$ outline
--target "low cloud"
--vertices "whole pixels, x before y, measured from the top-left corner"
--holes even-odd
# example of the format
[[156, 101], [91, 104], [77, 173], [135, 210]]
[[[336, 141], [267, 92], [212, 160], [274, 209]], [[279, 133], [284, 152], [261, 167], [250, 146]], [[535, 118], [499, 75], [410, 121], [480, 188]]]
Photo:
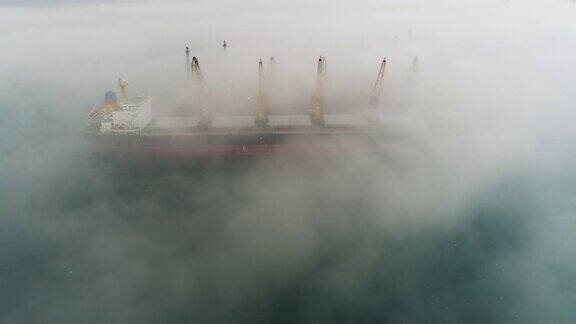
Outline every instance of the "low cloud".
[[[575, 62], [566, 54], [573, 50], [573, 3], [557, 0], [545, 5], [537, 1], [490, 1], [480, 4], [447, 0], [435, 3], [415, 1], [305, 2], [177, 2], [100, 3], [21, 8], [0, 6], [0, 43], [11, 44], [0, 53], [0, 102], [4, 117], [0, 121], [0, 213], [1, 265], [0, 320], [10, 322], [189, 322], [472, 322], [572, 322], [576, 316], [571, 306], [576, 299], [571, 281], [575, 272], [573, 228], [573, 128], [571, 124]], [[268, 89], [275, 110], [307, 111], [318, 55], [328, 58], [327, 109], [334, 111], [363, 110], [381, 58], [388, 57], [381, 111], [392, 135], [378, 152], [369, 147], [349, 147], [339, 159], [305, 161], [279, 158], [181, 166], [136, 165], [98, 159], [80, 135], [88, 108], [114, 86], [118, 77], [128, 78], [130, 93], [153, 95], [156, 115], [194, 113], [196, 90], [186, 73], [183, 49], [187, 44], [200, 60], [213, 108], [223, 113], [251, 113], [256, 87], [258, 58], [277, 58], [276, 87]], [[220, 46], [224, 39], [229, 43], [226, 56]]]

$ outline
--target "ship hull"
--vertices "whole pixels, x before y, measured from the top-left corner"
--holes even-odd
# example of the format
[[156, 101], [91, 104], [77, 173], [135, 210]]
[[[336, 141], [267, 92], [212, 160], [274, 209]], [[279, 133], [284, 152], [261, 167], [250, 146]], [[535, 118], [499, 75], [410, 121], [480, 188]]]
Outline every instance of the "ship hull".
[[360, 147], [367, 147], [378, 150], [388, 136], [381, 129], [369, 129], [355, 130], [351, 129], [339, 130], [322, 129], [314, 132], [259, 132], [243, 133], [239, 132], [221, 133], [161, 134], [106, 134], [85, 132], [85, 137], [94, 144], [98, 151], [110, 154], [119, 154], [125, 156], [144, 156], [167, 159], [178, 158], [202, 158], [225, 157], [260, 156], [274, 156], [345, 155], [350, 153], [352, 149]]

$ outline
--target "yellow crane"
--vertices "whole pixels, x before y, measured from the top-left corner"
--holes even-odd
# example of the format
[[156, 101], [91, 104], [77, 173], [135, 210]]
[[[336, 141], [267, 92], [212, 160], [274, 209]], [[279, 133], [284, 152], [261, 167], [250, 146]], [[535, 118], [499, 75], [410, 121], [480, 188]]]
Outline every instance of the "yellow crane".
[[370, 101], [371, 106], [376, 107], [379, 102], [382, 92], [382, 85], [386, 64], [386, 58], [384, 58], [381, 64], [381, 66], [376, 80], [374, 84], [372, 93]]
[[269, 117], [269, 112], [266, 101], [265, 89], [264, 78], [263, 63], [260, 58], [259, 65], [259, 74], [258, 91], [256, 105], [256, 113], [255, 122], [258, 126], [265, 127], [268, 125]]
[[268, 85], [273, 87], [275, 86], [276, 78], [276, 65], [275, 58], [272, 56], [270, 56], [269, 63], [268, 71], [267, 75], [268, 77], [267, 79]]
[[200, 119], [198, 123], [198, 127], [202, 129], [207, 129], [212, 125], [213, 117], [208, 110], [207, 103], [206, 91], [205, 86], [205, 81], [200, 68], [198, 59], [195, 57], [193, 57], [193, 69], [196, 81], [197, 90], [198, 94], [198, 100], [200, 107]]
[[188, 46], [185, 47], [186, 63], [186, 74], [189, 75], [190, 73], [191, 68], [190, 57], [190, 50]]
[[312, 97], [311, 122], [315, 125], [324, 125], [323, 110], [324, 103], [323, 96], [323, 88], [325, 76], [325, 60], [321, 55], [318, 60], [317, 66], [317, 70], [316, 83], [315, 90]]

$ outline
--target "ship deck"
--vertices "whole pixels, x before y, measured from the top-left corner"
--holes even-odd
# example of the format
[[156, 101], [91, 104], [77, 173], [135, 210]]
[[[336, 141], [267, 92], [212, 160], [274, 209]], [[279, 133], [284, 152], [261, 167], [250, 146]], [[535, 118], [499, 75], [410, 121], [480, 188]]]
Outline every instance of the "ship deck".
[[251, 115], [225, 116], [215, 116], [210, 129], [199, 129], [197, 125], [200, 119], [196, 116], [188, 117], [163, 117], [155, 119], [141, 134], [145, 136], [163, 136], [167, 135], [174, 136], [205, 135], [276, 135], [321, 134], [369, 132], [379, 129], [378, 124], [361, 115], [345, 114], [325, 114], [324, 119], [325, 123], [321, 125], [315, 125], [311, 123], [309, 115], [270, 115], [268, 126], [262, 127], [255, 125], [255, 116]]
[[100, 148], [127, 154], [132, 154], [159, 157], [212, 157], [235, 156], [280, 155], [336, 155], [345, 154], [353, 147], [371, 146], [379, 149], [384, 143], [398, 136], [399, 130], [392, 125], [385, 125], [380, 122], [362, 115], [346, 115], [326, 114], [324, 118], [325, 123], [320, 125], [311, 124], [309, 115], [280, 115], [270, 116], [268, 127], [255, 126], [255, 117], [250, 115], [234, 116], [215, 116], [212, 125], [206, 129], [198, 128], [199, 117], [167, 117], [157, 118], [145, 129], [131, 133], [101, 133], [96, 130], [92, 131], [86, 130], [84, 134], [90, 140], [98, 143]]

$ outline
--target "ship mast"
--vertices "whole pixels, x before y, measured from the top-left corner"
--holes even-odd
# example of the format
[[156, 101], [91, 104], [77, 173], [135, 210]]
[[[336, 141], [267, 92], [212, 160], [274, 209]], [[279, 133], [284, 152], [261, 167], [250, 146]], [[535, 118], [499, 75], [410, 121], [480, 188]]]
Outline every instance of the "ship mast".
[[127, 98], [127, 93], [126, 88], [128, 85], [127, 81], [120, 78], [118, 80], [118, 86], [120, 94], [120, 98], [121, 102], [126, 102]]
[[325, 68], [324, 59], [321, 55], [318, 60], [317, 69], [317, 74], [315, 90], [312, 99], [311, 121], [315, 125], [324, 125], [323, 110], [324, 106], [323, 93], [323, 87], [325, 76]]
[[381, 65], [377, 78], [374, 84], [372, 93], [370, 101], [370, 105], [374, 107], [378, 105], [382, 92], [382, 85], [386, 64], [386, 58], [384, 58]]
[[269, 117], [269, 113], [268, 109], [266, 105], [265, 91], [264, 78], [263, 63], [260, 58], [259, 65], [259, 74], [258, 89], [257, 102], [255, 122], [258, 126], [265, 127], [268, 125]]
[[207, 104], [204, 78], [200, 69], [199, 63], [197, 58], [193, 56], [193, 69], [196, 81], [197, 88], [198, 94], [198, 99], [200, 107], [200, 119], [198, 123], [198, 127], [202, 129], [206, 129], [210, 127], [213, 119], [207, 108]]

